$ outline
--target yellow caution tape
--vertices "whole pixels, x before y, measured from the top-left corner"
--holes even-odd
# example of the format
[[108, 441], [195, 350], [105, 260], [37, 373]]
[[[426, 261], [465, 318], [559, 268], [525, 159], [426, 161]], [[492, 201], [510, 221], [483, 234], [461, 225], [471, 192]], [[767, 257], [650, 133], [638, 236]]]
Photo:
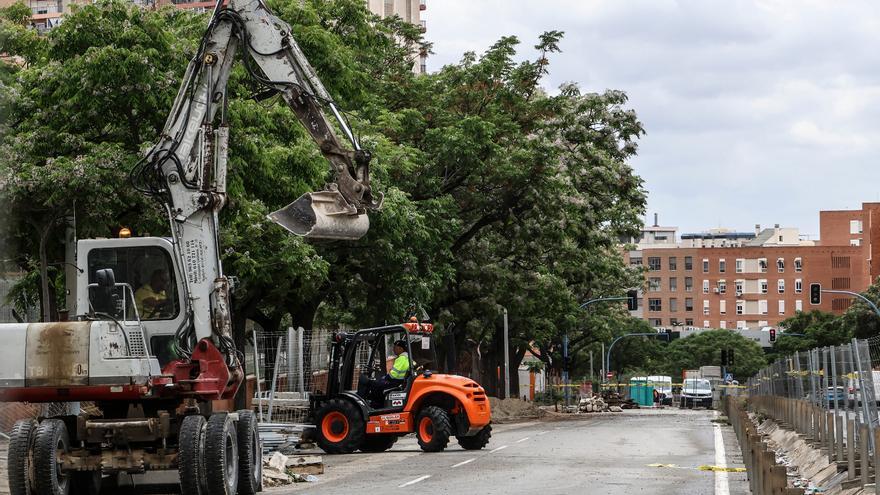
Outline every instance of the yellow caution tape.
[[675, 464], [669, 464], [656, 463], [652, 464], [648, 464], [647, 467], [666, 468], [678, 468], [680, 467]]
[[745, 472], [748, 470], [743, 467], [726, 467], [707, 465], [702, 465], [697, 468], [702, 471], [733, 472]]

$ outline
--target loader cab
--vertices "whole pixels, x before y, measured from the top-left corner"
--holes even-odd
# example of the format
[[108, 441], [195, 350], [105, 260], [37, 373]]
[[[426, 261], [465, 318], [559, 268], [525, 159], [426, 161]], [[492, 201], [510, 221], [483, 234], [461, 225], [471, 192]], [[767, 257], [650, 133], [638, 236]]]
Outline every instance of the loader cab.
[[[171, 242], [165, 238], [151, 237], [136, 238], [79, 240], [77, 246], [76, 315], [93, 313], [100, 318], [114, 319], [129, 328], [142, 327], [149, 354], [157, 358], [161, 367], [176, 358], [172, 344], [176, 330], [182, 325], [185, 318], [183, 291], [180, 285], [180, 271], [175, 264]], [[97, 289], [98, 270], [112, 269], [118, 287], [109, 292]]]

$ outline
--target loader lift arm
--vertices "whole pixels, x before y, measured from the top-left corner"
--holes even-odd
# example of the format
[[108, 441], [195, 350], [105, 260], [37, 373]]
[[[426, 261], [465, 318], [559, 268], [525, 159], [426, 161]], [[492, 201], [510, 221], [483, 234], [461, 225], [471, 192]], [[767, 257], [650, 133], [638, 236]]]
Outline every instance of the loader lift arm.
[[[187, 304], [187, 321], [177, 332], [176, 347], [184, 362], [197, 360], [192, 353], [206, 350], [207, 339], [221, 352], [230, 371], [225, 396], [235, 391], [242, 378], [238, 372], [240, 359], [233, 345], [230, 310], [230, 281], [223, 273], [219, 245], [219, 212], [227, 202], [226, 182], [229, 129], [227, 119], [227, 83], [236, 55], [240, 52], [249, 75], [270, 95], [279, 94], [301, 122], [329, 163], [334, 179], [324, 191], [307, 193], [286, 207], [270, 214], [269, 218], [293, 233], [313, 238], [359, 239], [369, 227], [366, 211], [381, 208], [382, 196], [371, 191], [369, 171], [370, 153], [361, 147], [354, 133], [293, 38], [290, 26], [270, 12], [261, 0], [230, 0], [227, 8], [219, 0], [196, 54], [189, 64], [182, 84], [158, 142], [132, 171], [132, 182], [136, 188], [159, 199], [168, 213], [179, 275]], [[352, 148], [347, 150], [337, 137], [322, 108], [329, 109]]]

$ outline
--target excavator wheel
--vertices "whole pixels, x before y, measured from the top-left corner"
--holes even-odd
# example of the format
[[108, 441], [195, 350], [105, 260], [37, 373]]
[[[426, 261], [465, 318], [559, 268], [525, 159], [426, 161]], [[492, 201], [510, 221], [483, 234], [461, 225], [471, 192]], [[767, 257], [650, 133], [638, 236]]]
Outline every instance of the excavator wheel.
[[423, 451], [428, 452], [439, 452], [445, 449], [453, 432], [452, 425], [448, 413], [440, 407], [434, 406], [428, 406], [423, 409], [418, 416], [416, 424], [416, 431], [418, 442]]
[[71, 491], [71, 474], [62, 471], [58, 455], [59, 451], [66, 452], [70, 451], [70, 442], [66, 424], [60, 419], [48, 419], [41, 422], [35, 434], [33, 453], [34, 484], [36, 493], [43, 495], [68, 495]]
[[466, 450], [479, 450], [483, 448], [488, 444], [491, 437], [491, 425], [487, 425], [475, 435], [471, 436], [460, 436], [456, 437], [460, 446]]
[[397, 435], [366, 435], [363, 442], [360, 447], [361, 452], [374, 453], [383, 452], [391, 448], [398, 439]]
[[235, 424], [231, 417], [225, 413], [215, 413], [208, 420], [205, 432], [205, 471], [208, 493], [212, 495], [236, 495], [238, 487], [239, 475], [238, 436]]
[[204, 495], [208, 493], [204, 486], [204, 433], [206, 422], [202, 415], [191, 415], [184, 418], [180, 425], [178, 447], [178, 468], [182, 495]]
[[365, 435], [365, 424], [361, 413], [351, 402], [340, 399], [331, 399], [318, 409], [315, 416], [317, 421], [317, 443], [327, 454], [344, 454], [351, 453], [361, 448]]
[[238, 495], [254, 495], [262, 490], [262, 450], [257, 425], [257, 420], [253, 412], [249, 410], [239, 410], [238, 415], [239, 420], [236, 425], [239, 457], [239, 472]]
[[15, 423], [10, 437], [8, 451], [8, 482], [10, 495], [33, 495], [30, 477], [31, 454], [34, 442], [34, 438], [38, 423], [33, 419], [24, 419]]

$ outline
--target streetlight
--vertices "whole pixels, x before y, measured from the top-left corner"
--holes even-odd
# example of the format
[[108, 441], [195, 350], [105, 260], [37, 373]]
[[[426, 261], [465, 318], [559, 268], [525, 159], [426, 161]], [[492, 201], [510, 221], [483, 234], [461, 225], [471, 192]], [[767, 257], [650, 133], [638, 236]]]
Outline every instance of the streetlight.
[[821, 294], [822, 293], [843, 294], [858, 298], [860, 299], [870, 306], [877, 316], [880, 317], [880, 309], [876, 304], [866, 297], [859, 293], [843, 290], [836, 290], [820, 289]]

